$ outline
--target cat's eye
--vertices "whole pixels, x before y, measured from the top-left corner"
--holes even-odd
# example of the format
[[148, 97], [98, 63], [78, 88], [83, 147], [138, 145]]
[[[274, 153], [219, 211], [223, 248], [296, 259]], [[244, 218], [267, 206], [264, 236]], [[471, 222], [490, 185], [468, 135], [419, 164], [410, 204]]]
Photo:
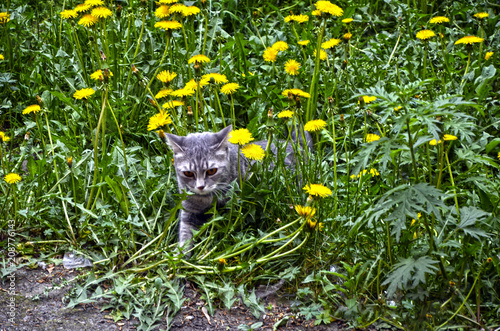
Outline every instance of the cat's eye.
[[217, 172], [217, 168], [210, 168], [212, 169], [209, 169], [205, 172], [209, 175], [213, 175]]
[[187, 177], [194, 177], [194, 173], [190, 171], [184, 171], [183, 174]]

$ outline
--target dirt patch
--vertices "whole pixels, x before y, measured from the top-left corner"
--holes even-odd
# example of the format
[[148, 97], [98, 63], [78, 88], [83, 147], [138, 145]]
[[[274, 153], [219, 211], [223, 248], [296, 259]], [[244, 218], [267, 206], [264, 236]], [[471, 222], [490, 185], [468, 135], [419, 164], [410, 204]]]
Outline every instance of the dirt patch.
[[[0, 281], [0, 330], [28, 330], [32, 331], [49, 330], [136, 330], [137, 319], [123, 320], [115, 322], [110, 315], [110, 311], [102, 311], [100, 304], [81, 305], [74, 308], [68, 309], [63, 301], [65, 295], [71, 288], [71, 282], [80, 272], [65, 269], [61, 266], [53, 266], [43, 270], [39, 268], [34, 270], [23, 268], [16, 271], [14, 280], [15, 292], [11, 291], [11, 279], [7, 278]], [[344, 330], [346, 326], [339, 322], [335, 322], [329, 325], [314, 326], [314, 320], [306, 321], [296, 315], [288, 304], [275, 295], [268, 296], [265, 300], [266, 311], [260, 315], [260, 319], [255, 318], [243, 304], [235, 304], [230, 310], [216, 309], [211, 317], [206, 310], [205, 303], [191, 283], [187, 282], [184, 295], [189, 299], [171, 322], [171, 330], [191, 331], [196, 330], [240, 330], [239, 326], [245, 325], [252, 326], [257, 330], [272, 330], [275, 325], [277, 330]], [[165, 320], [153, 330], [162, 330], [167, 328], [168, 324]], [[275, 324], [281, 321], [279, 326]]]

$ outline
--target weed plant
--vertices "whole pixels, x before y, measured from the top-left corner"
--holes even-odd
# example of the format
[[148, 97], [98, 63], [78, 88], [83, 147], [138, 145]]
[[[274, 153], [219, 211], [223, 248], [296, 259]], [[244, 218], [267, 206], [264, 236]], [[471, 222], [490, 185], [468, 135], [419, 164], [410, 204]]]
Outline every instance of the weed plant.
[[[0, 165], [1, 171], [0, 200], [3, 259], [2, 276], [14, 270], [6, 253], [15, 250], [17, 267], [39, 261], [53, 261], [65, 251], [74, 251], [91, 259], [95, 266], [80, 277], [68, 300], [69, 306], [105, 299], [116, 320], [137, 316], [140, 329], [150, 329], [162, 321], [169, 323], [186, 299], [182, 297], [182, 278], [195, 282], [211, 314], [216, 307], [230, 308], [239, 296], [257, 317], [265, 309], [251, 290], [258, 284], [274, 284], [283, 279], [291, 300], [298, 300], [297, 313], [322, 324], [341, 318], [353, 327], [390, 326], [398, 329], [496, 328], [500, 319], [499, 208], [500, 201], [498, 72], [499, 36], [498, 5], [488, 2], [369, 1], [365, 0], [330, 2], [204, 0], [193, 2], [130, 0], [58, 0], [47, 3], [7, 0], [0, 5]], [[232, 123], [234, 130], [246, 128], [255, 140], [270, 139], [279, 148], [252, 151], [256, 161], [251, 175], [229, 192], [230, 200], [224, 209], [213, 209], [214, 217], [197, 232], [190, 259], [178, 254], [176, 243], [177, 213], [186, 194], [178, 192], [171, 152], [162, 140], [165, 132], [183, 135], [193, 132], [216, 131]], [[314, 138], [314, 149], [300, 152], [295, 171], [284, 167], [284, 147], [295, 124], [304, 125]], [[8, 244], [13, 235], [17, 245]]]

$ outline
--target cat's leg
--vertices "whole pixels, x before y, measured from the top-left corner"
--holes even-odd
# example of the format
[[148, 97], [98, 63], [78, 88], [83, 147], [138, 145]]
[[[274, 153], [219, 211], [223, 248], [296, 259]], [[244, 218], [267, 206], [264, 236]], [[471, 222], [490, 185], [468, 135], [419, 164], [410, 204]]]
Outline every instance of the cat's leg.
[[191, 256], [189, 252], [193, 246], [192, 240], [193, 236], [193, 230], [198, 230], [200, 226], [210, 219], [211, 215], [202, 213], [194, 213], [183, 210], [182, 209], [180, 213], [179, 234], [179, 247], [184, 254], [188, 257]]

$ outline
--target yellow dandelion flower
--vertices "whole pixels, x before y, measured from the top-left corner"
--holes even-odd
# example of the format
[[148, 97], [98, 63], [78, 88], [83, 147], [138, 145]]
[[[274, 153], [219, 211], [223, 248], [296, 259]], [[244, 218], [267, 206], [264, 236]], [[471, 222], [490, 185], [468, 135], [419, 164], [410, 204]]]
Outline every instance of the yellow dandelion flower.
[[394, 107], [394, 111], [398, 112], [398, 111], [402, 109], [402, 106], [396, 106], [398, 107]]
[[342, 22], [346, 24], [348, 24], [354, 21], [353, 20], [352, 18], [345, 18], [347, 19], [343, 19]]
[[70, 18], [74, 18], [78, 16], [78, 13], [74, 10], [65, 10], [61, 12], [60, 13], [61, 18], [66, 19]]
[[177, 100], [172, 100], [174, 101], [170, 101], [162, 105], [163, 108], [168, 109], [172, 109], [179, 106], [183, 106], [184, 104], [184, 102]]
[[262, 161], [265, 155], [264, 149], [260, 146], [255, 144], [247, 144], [246, 146], [242, 147], [241, 151], [246, 158], [251, 160]]
[[314, 10], [310, 13], [314, 16], [318, 16], [319, 18], [322, 14], [322, 12], [320, 10], [316, 9], [317, 10]]
[[83, 26], [86, 27], [90, 27], [94, 25], [98, 22], [98, 18], [90, 14], [86, 14], [79, 20], [78, 24]]
[[154, 27], [160, 29], [167, 31], [172, 30], [180, 29], [182, 26], [182, 24], [177, 21], [173, 20], [175, 21], [162, 21], [155, 23]]
[[168, 83], [172, 81], [177, 75], [175, 72], [169, 72], [171, 71], [162, 70], [156, 77], [157, 79], [164, 83]]
[[291, 22], [303, 23], [308, 21], [309, 20], [309, 16], [301, 14], [302, 15], [290, 15], [284, 18], [284, 20], [286, 23]]
[[448, 134], [446, 134], [443, 136], [443, 140], [447, 141], [451, 141], [459, 139], [456, 136]]
[[435, 36], [435, 33], [431, 30], [429, 30], [425, 29], [427, 30], [422, 30], [418, 32], [417, 31], [416, 38], [417, 38], [421, 40], [426, 40], [431, 38]]
[[176, 90], [172, 92], [171, 91], [171, 96], [176, 97], [180, 97], [180, 98], [188, 96], [192, 96], [195, 92], [195, 90], [190, 88], [183, 88], [181, 89]]
[[269, 62], [275, 62], [278, 54], [278, 51], [275, 49], [271, 47], [268, 47], [263, 53], [263, 57], [264, 61]]
[[286, 110], [281, 112], [276, 116], [279, 118], [292, 118], [294, 114], [294, 112], [290, 110]]
[[486, 261], [488, 263], [494, 262], [492, 261], [494, 260], [490, 257], [488, 257]]
[[318, 119], [316, 120], [311, 120], [307, 122], [304, 126], [304, 130], [308, 131], [309, 132], [315, 132], [321, 130], [326, 126], [326, 122], [324, 120]]
[[[320, 51], [320, 60], [324, 61], [325, 60], [327, 59], [327, 55], [326, 50], [325, 52], [322, 48]], [[317, 53], [315, 48], [313, 55], [314, 55], [315, 58]]]
[[184, 11], [186, 7], [184, 4], [177, 3], [173, 5], [169, 9], [171, 13], [174, 13], [183, 14]]
[[5, 59], [3, 55], [1, 53], [0, 55], [0, 60], [4, 60]]
[[298, 41], [298, 44], [302, 46], [307, 46], [310, 42], [310, 40], [301, 40], [303, 41]]
[[315, 4], [316, 9], [321, 11], [322, 13], [326, 13], [339, 17], [343, 15], [343, 9], [338, 6], [333, 4], [329, 1], [317, 1]]
[[371, 168], [369, 171], [369, 173], [373, 176], [371, 177], [377, 176], [381, 175], [380, 174], [375, 168]]
[[288, 49], [289, 47], [287, 43], [283, 41], [277, 41], [270, 47], [272, 48], [279, 52], [280, 51], [284, 51]]
[[40, 112], [41, 108], [40, 106], [35, 104], [36, 105], [31, 105], [25, 108], [22, 112], [23, 116], [24, 115], [31, 113], [36, 113]]
[[493, 56], [494, 52], [490, 52], [492, 51], [488, 52], [485, 54], [485, 60], [488, 60]]
[[376, 134], [367, 134], [366, 139], [365, 137], [365, 141], [368, 143], [372, 143], [370, 142], [376, 141], [380, 139], [380, 136]]
[[172, 123], [172, 119], [171, 118], [167, 112], [161, 112], [154, 115], [149, 119], [149, 123], [147, 129], [149, 131], [155, 130], [161, 127]]
[[488, 13], [484, 12], [479, 12], [481, 13], [477, 13], [473, 15], [475, 18], [480, 19], [486, 18], [490, 15]]
[[460, 44], [472, 45], [472, 44], [476, 43], [480, 43], [484, 41], [484, 40], [485, 39], [474, 36], [467, 36], [460, 39], [455, 42], [455, 45]]
[[330, 40], [326, 41], [321, 44], [321, 48], [326, 49], [330, 49], [338, 45], [341, 41], [340, 39], [332, 38]]
[[[249, 71], [248, 73], [250, 76], [254, 76], [254, 73]], [[241, 73], [242, 78], [243, 77], [246, 77], [246, 74], [245, 73]]]
[[228, 141], [233, 144], [238, 144], [241, 146], [246, 144], [254, 140], [249, 130], [245, 128], [244, 128], [236, 130], [232, 130], [229, 135], [230, 136]]
[[98, 18], [106, 18], [110, 16], [112, 16], [112, 12], [109, 8], [105, 7], [97, 7], [92, 10], [91, 15]]
[[291, 97], [289, 96], [295, 97], [297, 96], [306, 98], [310, 98], [310, 94], [299, 89], [295, 88], [296, 89], [287, 89], [282, 92], [282, 95], [286, 97]]
[[322, 197], [322, 198], [327, 196], [332, 195], [332, 191], [328, 188], [325, 186], [321, 184], [309, 184], [304, 187], [303, 190], [305, 190], [309, 195], [313, 196]]
[[240, 87], [239, 84], [235, 83], [228, 83], [224, 85], [220, 88], [221, 93], [228, 95], [226, 94], [232, 94]]
[[178, 0], [159, 0], [159, 2], [157, 3], [162, 4], [172, 4], [178, 2]]
[[314, 230], [315, 229], [317, 225], [317, 221], [316, 221], [312, 219], [307, 219], [307, 224], [311, 230]]
[[[191, 89], [196, 90], [198, 86], [198, 83], [193, 79], [192, 79], [186, 83], [184, 88], [187, 89]], [[200, 87], [202, 87], [205, 85], [200, 84]]]
[[435, 140], [437, 139], [431, 139], [433, 140], [429, 141], [429, 145], [434, 146], [438, 145], [437, 144], [442, 142], [441, 140], [437, 141]]
[[188, 61], [188, 64], [197, 64], [206, 63], [210, 62], [210, 59], [206, 56], [202, 54], [192, 56]]
[[95, 93], [95, 90], [91, 88], [82, 88], [84, 89], [77, 90], [73, 95], [74, 98], [78, 100], [81, 99], [86, 99]]
[[499, 151], [497, 156], [500, 161], [500, 153]]
[[170, 15], [169, 6], [165, 5], [160, 5], [155, 11], [155, 16], [161, 19], [166, 17]]
[[209, 73], [211, 74], [207, 74], [203, 75], [200, 81], [200, 85], [208, 85], [211, 81], [217, 84], [223, 84], [228, 83], [228, 79], [227, 79], [226, 75], [218, 73]]
[[285, 64], [285, 70], [287, 74], [292, 75], [297, 75], [299, 74], [299, 70], [301, 66], [301, 64], [295, 60], [291, 59], [293, 60], [288, 60]]
[[4, 132], [0, 131], [0, 139], [2, 142], [6, 142], [10, 141], [10, 137], [7, 136]]
[[182, 12], [182, 13], [184, 17], [187, 17], [199, 14], [201, 12], [200, 8], [199, 8], [195, 6], [186, 6]]
[[2, 24], [6, 23], [10, 21], [10, 14], [7, 12], [0, 12], [0, 24]]
[[161, 99], [166, 97], [170, 95], [173, 91], [172, 89], [166, 88], [161, 90], [155, 95], [155, 99]]
[[[371, 102], [376, 100], [377, 98], [374, 96], [362, 96], [363, 100], [366, 104], [371, 103]], [[358, 99], [358, 104], [360, 103]]]
[[[103, 73], [104, 72], [100, 69], [90, 75], [90, 78], [94, 80], [103, 80], [104, 78]], [[113, 74], [110, 70], [109, 72], [110, 76], [113, 76]]]
[[227, 265], [227, 263], [226, 259], [222, 258], [219, 258], [218, 261], [220, 265]]
[[451, 21], [446, 17], [442, 16], [435, 16], [437, 17], [433, 17], [429, 22], [429, 23], [434, 24], [438, 24], [447, 23]]
[[315, 215], [316, 211], [316, 209], [310, 206], [306, 206], [296, 205], [294, 207], [298, 215], [307, 219], [310, 218], [311, 218]]
[[5, 174], [4, 180], [9, 184], [15, 184], [21, 181], [22, 180], [21, 176], [15, 173], [10, 173], [6, 175]]
[[74, 9], [77, 13], [81, 13], [89, 11], [92, 7], [91, 5], [84, 3], [82, 4], [78, 4]]
[[343, 39], [346, 41], [350, 40], [352, 37], [352, 33], [348, 33], [350, 32], [346, 33], [343, 35]]
[[102, 0], [85, 0], [84, 3], [91, 6], [102, 6], [104, 5], [104, 1]]

